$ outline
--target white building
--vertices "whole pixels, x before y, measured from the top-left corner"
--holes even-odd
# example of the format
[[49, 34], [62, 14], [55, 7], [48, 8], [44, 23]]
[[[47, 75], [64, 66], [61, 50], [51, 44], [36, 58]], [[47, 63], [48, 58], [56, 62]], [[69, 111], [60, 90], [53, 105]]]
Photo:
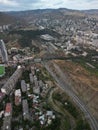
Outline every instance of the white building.
[[0, 40], [0, 47], [2, 58], [2, 62], [7, 63], [8, 61], [8, 56], [7, 52], [4, 41], [2, 40]]

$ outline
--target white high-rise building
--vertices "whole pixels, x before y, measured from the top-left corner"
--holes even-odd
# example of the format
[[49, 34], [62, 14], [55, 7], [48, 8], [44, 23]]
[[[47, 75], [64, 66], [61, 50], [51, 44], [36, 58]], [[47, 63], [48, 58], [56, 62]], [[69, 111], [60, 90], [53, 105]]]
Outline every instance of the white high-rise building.
[[3, 63], [7, 63], [8, 61], [8, 56], [7, 52], [4, 41], [2, 40], [0, 40], [0, 48], [2, 57], [2, 61]]

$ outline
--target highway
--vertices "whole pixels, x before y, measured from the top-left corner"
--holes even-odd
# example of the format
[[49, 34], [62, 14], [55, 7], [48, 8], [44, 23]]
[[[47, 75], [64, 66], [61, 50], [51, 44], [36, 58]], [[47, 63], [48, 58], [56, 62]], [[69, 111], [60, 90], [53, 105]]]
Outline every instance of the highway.
[[72, 99], [77, 106], [79, 107], [84, 114], [86, 119], [88, 120], [92, 130], [98, 130], [98, 124], [94, 117], [93, 116], [90, 112], [87, 106], [82, 100], [82, 99], [79, 98], [71, 88], [71, 87], [68, 82], [66, 77], [65, 76], [65, 75], [56, 64], [55, 66], [57, 73], [58, 71], [59, 76], [53, 72], [52, 68], [49, 67], [49, 62], [45, 63], [47, 62], [43, 62], [43, 64], [47, 70], [59, 85]]

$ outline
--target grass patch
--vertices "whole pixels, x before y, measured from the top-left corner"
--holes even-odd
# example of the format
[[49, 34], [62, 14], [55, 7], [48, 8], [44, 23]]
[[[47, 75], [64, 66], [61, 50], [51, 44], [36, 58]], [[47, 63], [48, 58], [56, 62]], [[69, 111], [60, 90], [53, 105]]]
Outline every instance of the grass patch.
[[5, 73], [5, 67], [2, 65], [0, 65], [0, 77], [4, 75]]
[[[97, 63], [93, 63], [89, 57], [83, 58], [85, 57], [77, 57], [79, 58], [74, 58], [71, 60], [75, 63], [78, 63], [79, 64], [84, 68], [91, 74], [98, 76], [98, 64]], [[90, 67], [86, 64], [87, 62], [94, 66], [96, 68], [92, 68]]]

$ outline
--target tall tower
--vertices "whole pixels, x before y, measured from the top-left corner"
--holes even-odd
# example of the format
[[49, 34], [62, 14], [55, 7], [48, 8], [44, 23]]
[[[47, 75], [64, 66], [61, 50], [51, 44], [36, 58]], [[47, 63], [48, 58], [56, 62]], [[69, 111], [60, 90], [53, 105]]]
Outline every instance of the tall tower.
[[7, 52], [4, 41], [2, 40], [0, 40], [0, 48], [2, 57], [2, 61], [3, 63], [7, 63], [8, 61], [8, 56]]

